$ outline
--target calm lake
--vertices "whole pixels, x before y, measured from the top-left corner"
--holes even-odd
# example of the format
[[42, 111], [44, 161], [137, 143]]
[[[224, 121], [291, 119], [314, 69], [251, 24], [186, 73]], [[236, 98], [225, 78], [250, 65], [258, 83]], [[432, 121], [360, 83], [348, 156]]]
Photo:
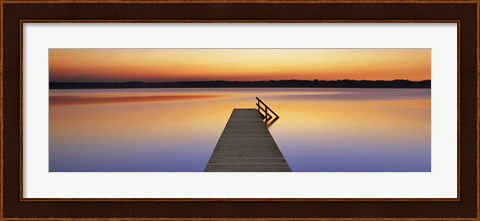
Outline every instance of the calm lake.
[[431, 170], [431, 126], [430, 89], [349, 89], [327, 88], [304, 89], [294, 88], [257, 88], [185, 89], [170, 88], [166, 89], [94, 89], [72, 90], [50, 90], [49, 129], [49, 172], [199, 172], [203, 171], [228, 120], [233, 108], [255, 108], [256, 96], [260, 98], [281, 117], [269, 129], [283, 155], [294, 172], [410, 172], [414, 171], [423, 172]]

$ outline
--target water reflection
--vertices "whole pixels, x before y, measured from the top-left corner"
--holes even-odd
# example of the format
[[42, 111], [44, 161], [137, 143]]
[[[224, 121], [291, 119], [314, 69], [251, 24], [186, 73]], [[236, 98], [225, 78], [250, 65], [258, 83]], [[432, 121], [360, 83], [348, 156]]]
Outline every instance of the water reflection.
[[282, 117], [268, 128], [294, 172], [315, 171], [323, 172], [334, 171], [430, 171], [430, 89], [257, 89], [144, 89], [50, 90], [50, 119], [49, 136], [50, 142], [49, 161], [50, 171], [145, 171], [183, 172], [203, 171], [233, 108], [256, 108], [255, 97], [259, 97]]
[[200, 99], [219, 97], [219, 95], [169, 95], [147, 96], [106, 96], [96, 96], [74, 95], [52, 95], [49, 99], [49, 103], [51, 106], [58, 105], [70, 105], [93, 104], [97, 104], [120, 103], [129, 103], [148, 102], [171, 101], [185, 100]]

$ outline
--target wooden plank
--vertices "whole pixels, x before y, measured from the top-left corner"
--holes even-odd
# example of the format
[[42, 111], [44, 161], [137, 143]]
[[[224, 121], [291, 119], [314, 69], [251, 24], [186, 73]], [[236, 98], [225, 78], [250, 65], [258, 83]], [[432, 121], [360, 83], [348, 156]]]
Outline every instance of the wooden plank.
[[291, 169], [276, 144], [260, 114], [256, 109], [234, 109], [220, 138], [205, 169], [206, 172], [291, 172]]

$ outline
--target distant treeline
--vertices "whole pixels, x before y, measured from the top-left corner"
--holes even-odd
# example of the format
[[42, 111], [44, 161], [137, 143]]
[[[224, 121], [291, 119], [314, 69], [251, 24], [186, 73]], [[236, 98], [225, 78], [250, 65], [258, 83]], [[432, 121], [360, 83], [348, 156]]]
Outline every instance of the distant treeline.
[[270, 80], [268, 81], [192, 81], [170, 82], [139, 82], [135, 81], [131, 82], [50, 82], [49, 87], [52, 89], [97, 89], [120, 88], [262, 88], [266, 87], [275, 88], [431, 88], [431, 80], [416, 81], [402, 80], [393, 80], [389, 81], [383, 80], [335, 80], [331, 81], [319, 80]]

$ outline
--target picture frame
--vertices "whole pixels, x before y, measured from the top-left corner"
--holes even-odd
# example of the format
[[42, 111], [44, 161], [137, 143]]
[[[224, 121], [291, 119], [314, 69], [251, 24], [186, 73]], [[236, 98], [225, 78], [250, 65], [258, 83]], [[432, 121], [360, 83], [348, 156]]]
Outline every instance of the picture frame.
[[[1, 83], [3, 107], [1, 113], [2, 119], [0, 220], [189, 220], [219, 220], [230, 219], [281, 220], [302, 219], [324, 220], [480, 220], [480, 175], [478, 129], [479, 122], [478, 101], [480, 83], [478, 79], [478, 34], [480, 7], [477, 1], [304, 1], [245, 1], [241, 0], [217, 1], [132, 1], [128, 0], [98, 1], [83, 0], [59, 1], [38, 1], [6, 0], [0, 2], [1, 19], [2, 77]], [[199, 198], [156, 199], [134, 198], [102, 198], [80, 199], [63, 198], [47, 199], [32, 199], [23, 197], [23, 166], [25, 162], [23, 158], [23, 96], [24, 85], [23, 80], [23, 23], [230, 23], [446, 23], [457, 23], [458, 31], [458, 106], [458, 139], [457, 198], [364, 198], [360, 199], [340, 198]]]

